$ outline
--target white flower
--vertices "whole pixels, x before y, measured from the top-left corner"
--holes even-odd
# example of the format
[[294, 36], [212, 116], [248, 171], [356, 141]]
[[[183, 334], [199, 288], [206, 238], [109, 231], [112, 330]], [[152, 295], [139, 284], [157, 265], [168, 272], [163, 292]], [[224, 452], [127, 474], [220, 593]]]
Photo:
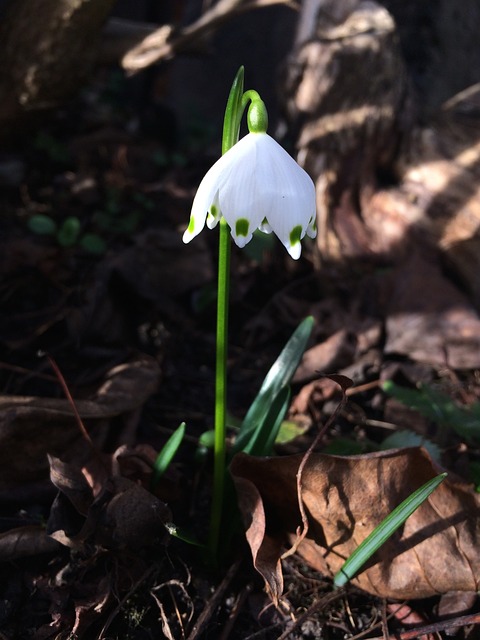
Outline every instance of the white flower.
[[316, 234], [315, 220], [316, 216], [315, 187], [310, 177], [278, 143], [266, 133], [249, 133], [220, 158], [205, 175], [194, 198], [189, 225], [183, 236], [183, 241], [188, 242], [202, 231], [206, 221], [208, 228], [213, 228], [222, 216], [226, 219], [236, 244], [241, 248], [252, 239], [253, 232], [257, 229], [267, 233], [274, 232], [294, 259], [299, 259], [301, 252], [301, 240], [306, 234], [313, 238]]

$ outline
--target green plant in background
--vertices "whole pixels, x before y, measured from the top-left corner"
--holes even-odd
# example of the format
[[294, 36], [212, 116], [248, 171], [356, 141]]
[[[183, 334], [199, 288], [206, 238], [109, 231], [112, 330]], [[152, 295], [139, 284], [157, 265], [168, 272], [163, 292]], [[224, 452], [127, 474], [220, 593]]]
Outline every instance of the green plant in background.
[[123, 194], [117, 189], [107, 189], [104, 207], [94, 213], [92, 220], [93, 223], [99, 230], [109, 234], [118, 235], [130, 235], [137, 230], [143, 218], [145, 212], [150, 212], [154, 210], [155, 206], [154, 202], [142, 193], [135, 193], [132, 197], [132, 204], [126, 207], [123, 201]]
[[169, 438], [158, 454], [155, 460], [151, 484], [153, 489], [157, 485], [162, 475], [165, 473], [177, 452], [184, 438], [186, 426], [185, 422], [182, 422]]
[[34, 214], [28, 220], [28, 227], [34, 234], [53, 237], [62, 248], [80, 247], [91, 254], [102, 255], [107, 250], [107, 243], [104, 237], [115, 236], [131, 236], [138, 228], [146, 212], [152, 211], [155, 207], [154, 202], [142, 193], [132, 194], [132, 204], [127, 206], [122, 200], [122, 193], [117, 189], [109, 189], [107, 192], [104, 207], [93, 214], [90, 224], [94, 226], [95, 231], [82, 232], [82, 224], [79, 218], [75, 216], [68, 216], [59, 225], [53, 217], [45, 214]]
[[[398, 385], [391, 381], [385, 381], [382, 389], [397, 400], [438, 425], [439, 429], [438, 440], [441, 445], [447, 441], [449, 432], [453, 432], [470, 444], [476, 445], [480, 444], [480, 402], [474, 402], [467, 406], [458, 404], [445, 392], [425, 384], [418, 384], [417, 388], [409, 388]], [[478, 460], [470, 459], [468, 465], [469, 478], [475, 485], [476, 491], [480, 493], [480, 464]], [[439, 458], [439, 447], [435, 444], [429, 443], [426, 447], [434, 458]]]
[[[419, 384], [416, 390], [400, 386], [391, 381], [385, 381], [382, 387], [384, 391], [399, 401], [437, 424], [444, 430], [452, 430], [470, 443], [480, 443], [480, 402], [475, 402], [467, 407], [461, 406], [452, 400], [448, 394], [425, 384]], [[441, 437], [445, 436], [442, 432]]]
[[93, 233], [81, 234], [81, 223], [78, 217], [74, 216], [67, 217], [60, 225], [50, 216], [43, 214], [34, 214], [29, 219], [27, 224], [29, 229], [37, 235], [53, 237], [61, 248], [70, 248], [75, 246], [79, 246], [90, 253], [97, 254], [103, 254], [106, 250], [106, 243], [101, 237]]

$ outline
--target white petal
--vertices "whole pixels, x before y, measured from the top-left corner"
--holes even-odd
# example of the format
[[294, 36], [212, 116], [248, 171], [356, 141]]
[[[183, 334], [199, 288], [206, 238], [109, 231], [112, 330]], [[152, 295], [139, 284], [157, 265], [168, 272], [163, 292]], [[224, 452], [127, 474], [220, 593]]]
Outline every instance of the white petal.
[[260, 225], [264, 217], [261, 208], [261, 194], [263, 186], [258, 179], [257, 154], [258, 138], [267, 136], [264, 134], [248, 134], [226, 153], [223, 157], [229, 160], [221, 179], [219, 195], [219, 203], [222, 214], [230, 226], [232, 237], [238, 246], [242, 247], [251, 240], [253, 233]]
[[212, 204], [210, 206], [207, 216], [206, 223], [209, 229], [213, 229], [217, 225], [219, 221], [222, 216], [219, 203], [218, 194], [218, 189], [214, 196]]
[[300, 258], [301, 252], [301, 243], [299, 242], [294, 245], [288, 245], [290, 246], [285, 245], [289, 254], [294, 260], [298, 260]]
[[315, 187], [309, 176], [274, 139], [267, 136], [259, 147], [258, 169], [257, 174], [259, 179], [265, 187], [262, 193], [262, 204], [269, 224], [294, 259], [299, 258], [301, 251], [300, 241], [304, 236], [308, 226], [315, 214]]
[[277, 142], [265, 133], [250, 133], [243, 138], [214, 164], [201, 182], [193, 203], [190, 223], [183, 239], [186, 243], [202, 230], [206, 223], [211, 229], [223, 215], [230, 227], [232, 236], [238, 246], [242, 247], [251, 240], [254, 231], [258, 228], [266, 233], [274, 231], [294, 259], [298, 259], [301, 252], [301, 240], [307, 232], [310, 237], [316, 236], [315, 221], [315, 188], [310, 178]]
[[313, 217], [310, 221], [308, 225], [306, 233], [312, 239], [316, 237], [317, 235], [316, 217]]
[[[220, 158], [209, 170], [201, 181], [193, 201], [189, 225], [183, 236], [183, 241], [187, 243], [200, 233], [204, 228], [208, 212], [211, 210], [212, 205], [218, 204], [218, 190], [225, 164], [226, 155]], [[218, 221], [220, 215], [220, 211], [214, 218]], [[213, 223], [210, 219], [209, 225]]]

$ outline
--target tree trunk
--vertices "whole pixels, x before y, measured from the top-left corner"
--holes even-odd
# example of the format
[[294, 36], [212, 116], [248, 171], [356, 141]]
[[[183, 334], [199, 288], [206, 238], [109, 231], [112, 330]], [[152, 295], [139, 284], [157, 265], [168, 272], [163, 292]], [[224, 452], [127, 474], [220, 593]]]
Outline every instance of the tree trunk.
[[0, 35], [0, 56], [2, 63], [0, 74], [0, 122], [5, 128], [22, 125], [31, 112], [57, 105], [75, 93], [88, 75], [94, 62], [101, 28], [116, 0], [36, 0], [33, 4], [28, 0], [12, 0], [2, 24]]
[[306, 41], [292, 56], [288, 63], [286, 78], [287, 115], [298, 137], [299, 161], [316, 181], [317, 191], [319, 235], [318, 242], [323, 255], [330, 258], [359, 255], [369, 247], [360, 217], [362, 203], [376, 187], [379, 174], [389, 172], [397, 150], [405, 116], [407, 92], [407, 78], [396, 35], [393, 19], [385, 9], [371, 2], [357, 2], [355, 8], [339, 23], [320, 14], [313, 37]]
[[[414, 244], [435, 247], [469, 290], [476, 305], [480, 307], [480, 144], [480, 85], [465, 91], [450, 100], [437, 112], [417, 106], [393, 19], [386, 9], [371, 1], [358, 1], [354, 7], [349, 0], [349, 13], [337, 23], [318, 12], [315, 33], [294, 52], [288, 64], [285, 81], [287, 98], [286, 111], [297, 132], [299, 160], [316, 182], [319, 231], [317, 242], [323, 260], [368, 259], [393, 261], [410, 253]], [[456, 59], [468, 59], [461, 42], [457, 41]], [[436, 83], [434, 101], [447, 91], [448, 81], [446, 77], [441, 92]], [[441, 3], [438, 20], [444, 25], [445, 3]], [[331, 0], [313, 0], [325, 7]], [[456, 88], [458, 77], [451, 77], [450, 84]], [[466, 21], [457, 20], [455, 29]], [[471, 40], [465, 37], [465, 48]], [[420, 115], [427, 121], [420, 124]]]

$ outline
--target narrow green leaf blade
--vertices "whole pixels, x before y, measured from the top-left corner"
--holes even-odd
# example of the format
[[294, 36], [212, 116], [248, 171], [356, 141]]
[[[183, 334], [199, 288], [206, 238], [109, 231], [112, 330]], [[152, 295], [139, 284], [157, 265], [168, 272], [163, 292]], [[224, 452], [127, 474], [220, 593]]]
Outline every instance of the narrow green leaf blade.
[[281, 389], [271, 406], [264, 419], [253, 432], [249, 441], [243, 450], [246, 453], [257, 456], [264, 456], [271, 455], [276, 438], [290, 402], [290, 389], [288, 386]]
[[407, 406], [413, 409], [434, 422], [454, 430], [463, 438], [476, 441], [480, 440], [480, 403], [476, 402], [468, 406], [460, 406], [447, 394], [428, 385], [422, 384], [415, 389], [406, 388], [398, 385], [388, 379], [382, 386], [383, 390]]
[[257, 395], [244, 418], [233, 448], [233, 452], [243, 451], [251, 437], [252, 432], [261, 424], [263, 424], [272, 404], [281, 390], [289, 385], [304, 352], [313, 327], [314, 319], [310, 316], [303, 320], [294, 332], [277, 359], [267, 374]]
[[242, 65], [237, 72], [232, 85], [227, 102], [224, 120], [224, 124], [222, 142], [222, 155], [237, 143], [240, 125], [240, 119], [242, 115], [241, 105], [243, 93], [244, 81], [244, 68]]
[[393, 534], [407, 519], [428, 497], [439, 485], [446, 477], [448, 473], [442, 473], [429, 481], [414, 492], [389, 514], [381, 524], [377, 526], [374, 530], [358, 547], [346, 561], [338, 573], [334, 576], [334, 586], [339, 587], [344, 586], [359, 570], [363, 565]]
[[165, 523], [165, 527], [167, 531], [171, 536], [181, 540], [191, 545], [204, 548], [206, 549], [206, 546], [202, 543], [188, 530], [182, 527], [180, 527], [171, 522]]
[[173, 459], [184, 438], [186, 425], [183, 421], [173, 433], [158, 454], [154, 464], [154, 473], [152, 479], [152, 485], [155, 486], [158, 482], [160, 478], [165, 472]]

